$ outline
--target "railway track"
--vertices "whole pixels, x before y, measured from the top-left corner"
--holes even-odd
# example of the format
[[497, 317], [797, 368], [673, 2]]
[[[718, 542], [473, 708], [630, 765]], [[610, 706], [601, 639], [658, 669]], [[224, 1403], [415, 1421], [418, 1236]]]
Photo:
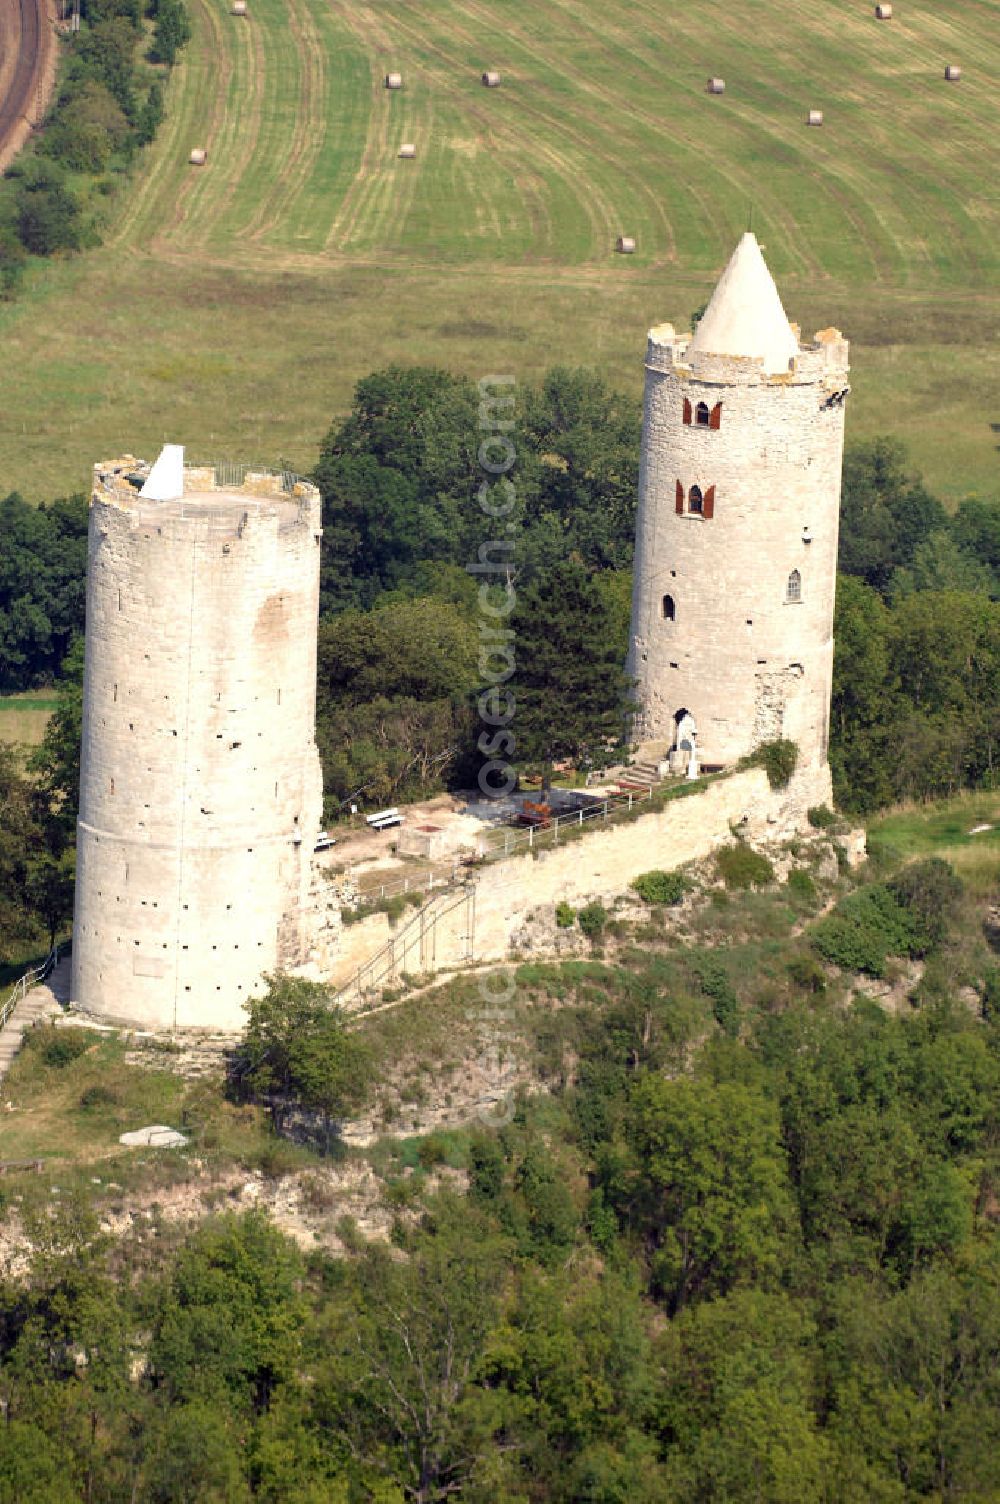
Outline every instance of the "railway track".
[[45, 84], [52, 44], [50, 21], [45, 0], [0, 0], [0, 28], [4, 57], [0, 73], [0, 167], [5, 167], [37, 124], [44, 108]]

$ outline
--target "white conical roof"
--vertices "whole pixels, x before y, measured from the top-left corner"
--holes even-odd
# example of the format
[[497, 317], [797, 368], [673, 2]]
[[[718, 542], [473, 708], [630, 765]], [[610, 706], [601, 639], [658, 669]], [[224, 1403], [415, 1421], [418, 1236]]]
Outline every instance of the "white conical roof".
[[140, 495], [146, 499], [157, 501], [166, 501], [180, 499], [183, 495], [184, 457], [184, 445], [165, 444], [153, 465], [140, 491]]
[[790, 360], [798, 353], [798, 342], [784, 312], [777, 289], [753, 232], [743, 235], [717, 285], [687, 349], [688, 356], [698, 353], [761, 359], [767, 372], [788, 371]]

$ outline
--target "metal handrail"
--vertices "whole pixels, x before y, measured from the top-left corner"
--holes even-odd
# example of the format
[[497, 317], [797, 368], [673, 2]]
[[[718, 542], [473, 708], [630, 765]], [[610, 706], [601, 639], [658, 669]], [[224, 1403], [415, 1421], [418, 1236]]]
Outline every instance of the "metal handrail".
[[47, 978], [58, 963], [60, 946], [56, 945], [51, 950], [43, 963], [26, 971], [15, 983], [6, 1000], [0, 1008], [0, 1030], [5, 1027], [18, 1003], [24, 1000], [31, 988]]
[[458, 889], [452, 889], [450, 894], [438, 893], [419, 909], [411, 920], [392, 936], [377, 952], [361, 965], [348, 981], [334, 993], [333, 1002], [340, 1003], [356, 990], [359, 1001], [365, 992], [378, 986], [397, 969], [397, 954], [405, 957], [406, 940], [413, 929], [426, 923], [429, 909], [446, 896], [450, 896], [453, 901], [434, 915], [435, 922], [450, 913], [461, 903], [469, 898], [469, 888], [463, 883]]
[[[567, 815], [553, 816], [550, 826], [543, 830], [530, 827], [524, 831], [503, 827], [490, 833], [497, 845], [481, 851], [478, 861], [484, 864], [504, 859], [521, 846], [531, 850], [549, 837], [553, 846], [558, 847], [560, 828], [580, 827], [587, 821], [599, 818], [611, 824], [661, 793], [661, 787], [651, 785], [648, 789], [608, 796], [590, 808], [582, 808]], [[454, 869], [451, 881], [445, 879], [440, 890], [433, 894], [404, 927], [398, 931], [335, 992], [333, 1001], [340, 1002], [356, 990], [358, 996], [380, 984], [395, 968], [395, 955], [411, 930], [426, 919], [427, 910], [450, 891], [455, 896], [455, 905], [467, 896], [468, 871], [463, 869], [461, 886], [456, 892], [459, 869]], [[420, 884], [418, 878], [400, 880], [405, 884], [412, 880], [414, 888], [434, 888], [433, 881]], [[370, 901], [373, 894], [358, 895], [361, 902]], [[387, 963], [376, 977], [375, 970], [383, 960]], [[451, 911], [454, 905], [440, 911], [438, 918]], [[726, 774], [706, 775], [709, 780]], [[384, 885], [380, 891], [384, 894], [390, 885]], [[699, 786], [704, 786], [704, 779], [698, 779]]]

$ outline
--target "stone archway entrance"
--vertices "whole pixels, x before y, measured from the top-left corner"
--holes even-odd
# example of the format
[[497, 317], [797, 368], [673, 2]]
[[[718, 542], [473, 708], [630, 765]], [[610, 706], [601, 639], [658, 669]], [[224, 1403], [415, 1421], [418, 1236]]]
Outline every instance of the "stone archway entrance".
[[675, 730], [674, 739], [674, 748], [683, 751], [689, 755], [696, 747], [697, 729], [694, 718], [688, 710], [682, 707], [675, 712], [674, 719]]

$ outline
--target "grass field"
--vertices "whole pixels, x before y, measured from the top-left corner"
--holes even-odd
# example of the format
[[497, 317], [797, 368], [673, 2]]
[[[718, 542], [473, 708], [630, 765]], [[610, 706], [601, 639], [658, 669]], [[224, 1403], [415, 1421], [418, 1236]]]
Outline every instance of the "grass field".
[[[103, 248], [40, 274], [18, 304], [0, 311], [0, 331], [15, 380], [0, 417], [0, 482], [39, 497], [84, 484], [92, 459], [125, 448], [148, 452], [168, 436], [205, 455], [284, 458], [308, 469], [326, 424], [345, 407], [356, 377], [389, 360], [431, 360], [474, 374], [503, 369], [527, 380], [558, 359], [602, 366], [615, 384], [639, 393], [645, 328], [662, 317], [682, 322], [704, 298], [750, 213], [792, 317], [807, 331], [835, 321], [853, 340], [851, 435], [897, 432], [944, 496], [995, 492], [1000, 394], [997, 173], [992, 159], [1000, 123], [1000, 0], [906, 0], [891, 24], [876, 23], [868, 0], [803, 0], [793, 8], [736, 0], [721, 8], [667, 6], [654, 0], [380, 0], [253, 0], [247, 22], [230, 17], [228, 0], [190, 0], [195, 35], [172, 83], [163, 133], [117, 207]], [[383, 72], [399, 68], [406, 88], [391, 95], [380, 86]], [[208, 167], [191, 170], [185, 159], [195, 143], [208, 147]], [[615, 236], [636, 235], [637, 255], [615, 257]], [[709, 72], [726, 77], [724, 98], [703, 92]], [[962, 62], [962, 84], [944, 83], [944, 62]], [[501, 70], [501, 89], [481, 88], [482, 68]], [[804, 126], [809, 106], [825, 110], [821, 131]], [[416, 161], [396, 159], [402, 140], [417, 144]]]
[[970, 793], [925, 805], [908, 805], [892, 811], [872, 822], [868, 828], [869, 841], [876, 850], [879, 845], [889, 848], [890, 853], [907, 858], [937, 856], [949, 862], [973, 891], [981, 895], [996, 893], [1000, 884], [1000, 793]]
[[47, 723], [58, 702], [53, 698], [30, 694], [0, 697], [0, 741], [35, 746], [42, 741]]

